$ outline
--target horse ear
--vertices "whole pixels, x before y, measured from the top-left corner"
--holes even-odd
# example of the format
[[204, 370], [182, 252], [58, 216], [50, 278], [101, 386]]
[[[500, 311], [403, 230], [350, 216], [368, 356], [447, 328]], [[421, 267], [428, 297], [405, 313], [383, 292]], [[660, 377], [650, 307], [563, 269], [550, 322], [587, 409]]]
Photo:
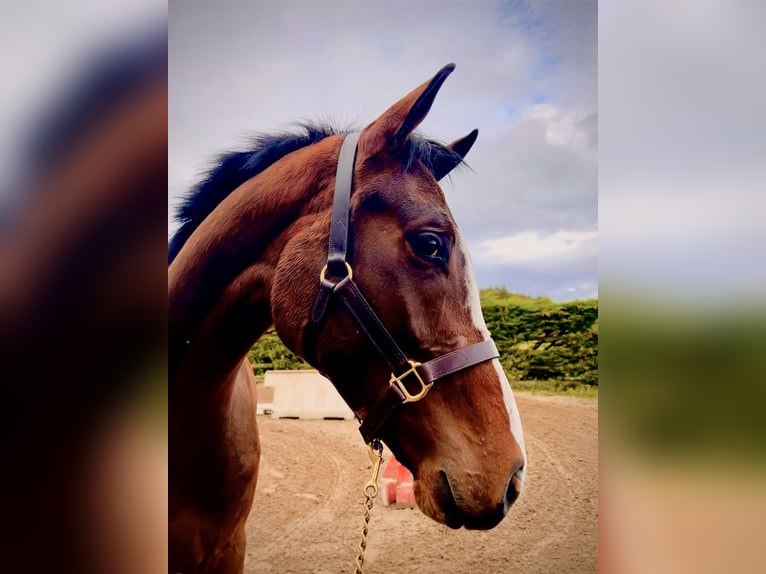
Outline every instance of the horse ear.
[[362, 131], [359, 142], [359, 151], [363, 157], [369, 157], [385, 150], [401, 146], [412, 132], [425, 118], [442, 84], [455, 68], [455, 64], [447, 64], [434, 77], [411, 92], [392, 106]]
[[432, 167], [433, 174], [436, 180], [439, 181], [456, 167], [464, 158], [470, 150], [478, 137], [479, 129], [474, 129], [467, 135], [452, 142], [446, 148], [455, 153], [439, 158]]

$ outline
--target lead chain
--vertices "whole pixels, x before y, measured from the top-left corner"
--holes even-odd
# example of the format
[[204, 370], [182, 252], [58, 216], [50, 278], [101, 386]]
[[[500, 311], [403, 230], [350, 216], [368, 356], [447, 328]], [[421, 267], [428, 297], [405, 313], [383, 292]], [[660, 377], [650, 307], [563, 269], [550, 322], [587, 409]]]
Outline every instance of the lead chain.
[[379, 439], [373, 439], [368, 446], [368, 455], [372, 463], [372, 472], [370, 480], [364, 485], [363, 492], [365, 497], [362, 535], [358, 547], [358, 554], [355, 561], [355, 565], [354, 574], [363, 574], [364, 555], [367, 545], [368, 526], [371, 518], [371, 511], [373, 507], [374, 499], [378, 492], [378, 476], [381, 464], [383, 460], [382, 455], [383, 449], [382, 444]]

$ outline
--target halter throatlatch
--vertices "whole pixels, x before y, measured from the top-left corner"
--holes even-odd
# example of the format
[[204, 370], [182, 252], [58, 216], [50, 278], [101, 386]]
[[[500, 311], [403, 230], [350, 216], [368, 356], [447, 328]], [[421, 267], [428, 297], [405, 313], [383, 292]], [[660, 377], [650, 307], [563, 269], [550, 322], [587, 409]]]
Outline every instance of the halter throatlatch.
[[418, 401], [424, 398], [434, 382], [441, 378], [477, 364], [500, 357], [493, 340], [487, 340], [456, 350], [423, 363], [410, 360], [398, 345], [353, 281], [353, 270], [347, 259], [350, 196], [353, 184], [353, 176], [359, 131], [346, 135], [341, 147], [337, 168], [329, 239], [328, 260], [321, 272], [319, 292], [313, 308], [308, 330], [316, 336], [326, 315], [329, 301], [334, 296], [338, 297], [388, 364], [392, 372], [389, 386], [381, 400], [369, 410], [359, 429], [366, 444], [378, 437], [380, 430], [395, 411], [405, 403]]

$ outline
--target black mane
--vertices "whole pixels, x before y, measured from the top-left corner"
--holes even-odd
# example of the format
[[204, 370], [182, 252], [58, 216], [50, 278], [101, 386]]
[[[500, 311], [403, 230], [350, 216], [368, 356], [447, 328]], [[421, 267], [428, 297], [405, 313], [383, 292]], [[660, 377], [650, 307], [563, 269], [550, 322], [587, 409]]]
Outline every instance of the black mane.
[[[286, 155], [332, 135], [349, 133], [354, 130], [346, 129], [341, 130], [325, 124], [307, 124], [299, 124], [299, 131], [254, 135], [250, 150], [228, 152], [219, 156], [215, 166], [207, 172], [203, 180], [188, 193], [177, 211], [175, 219], [182, 224], [170, 241], [168, 251], [168, 264], [172, 263], [177, 254], [194, 231], [201, 223], [225, 198], [246, 181], [257, 175]], [[435, 172], [438, 164], [445, 161], [460, 164], [462, 159], [454, 152], [441, 143], [415, 135], [410, 138], [408, 165], [415, 159], [420, 160], [430, 171]]]

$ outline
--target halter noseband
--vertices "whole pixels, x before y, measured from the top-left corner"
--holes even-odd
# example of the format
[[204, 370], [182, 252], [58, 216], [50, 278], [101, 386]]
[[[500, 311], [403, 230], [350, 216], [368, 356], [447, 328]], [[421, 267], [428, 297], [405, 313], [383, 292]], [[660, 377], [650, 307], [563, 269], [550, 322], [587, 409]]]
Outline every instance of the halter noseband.
[[[389, 386], [379, 403], [372, 407], [358, 429], [367, 444], [374, 439], [392, 414], [403, 404], [422, 400], [436, 380], [477, 364], [500, 357], [493, 340], [486, 340], [440, 356], [422, 364], [409, 359], [397, 344], [352, 279], [353, 271], [346, 259], [348, 242], [349, 206], [359, 131], [346, 135], [341, 147], [337, 168], [329, 239], [328, 260], [320, 274], [320, 286], [306, 334], [315, 341], [325, 317], [329, 301], [333, 295], [337, 295], [367, 336], [390, 366], [392, 373]], [[417, 391], [411, 392], [404, 383], [405, 378], [413, 378], [420, 385]]]

